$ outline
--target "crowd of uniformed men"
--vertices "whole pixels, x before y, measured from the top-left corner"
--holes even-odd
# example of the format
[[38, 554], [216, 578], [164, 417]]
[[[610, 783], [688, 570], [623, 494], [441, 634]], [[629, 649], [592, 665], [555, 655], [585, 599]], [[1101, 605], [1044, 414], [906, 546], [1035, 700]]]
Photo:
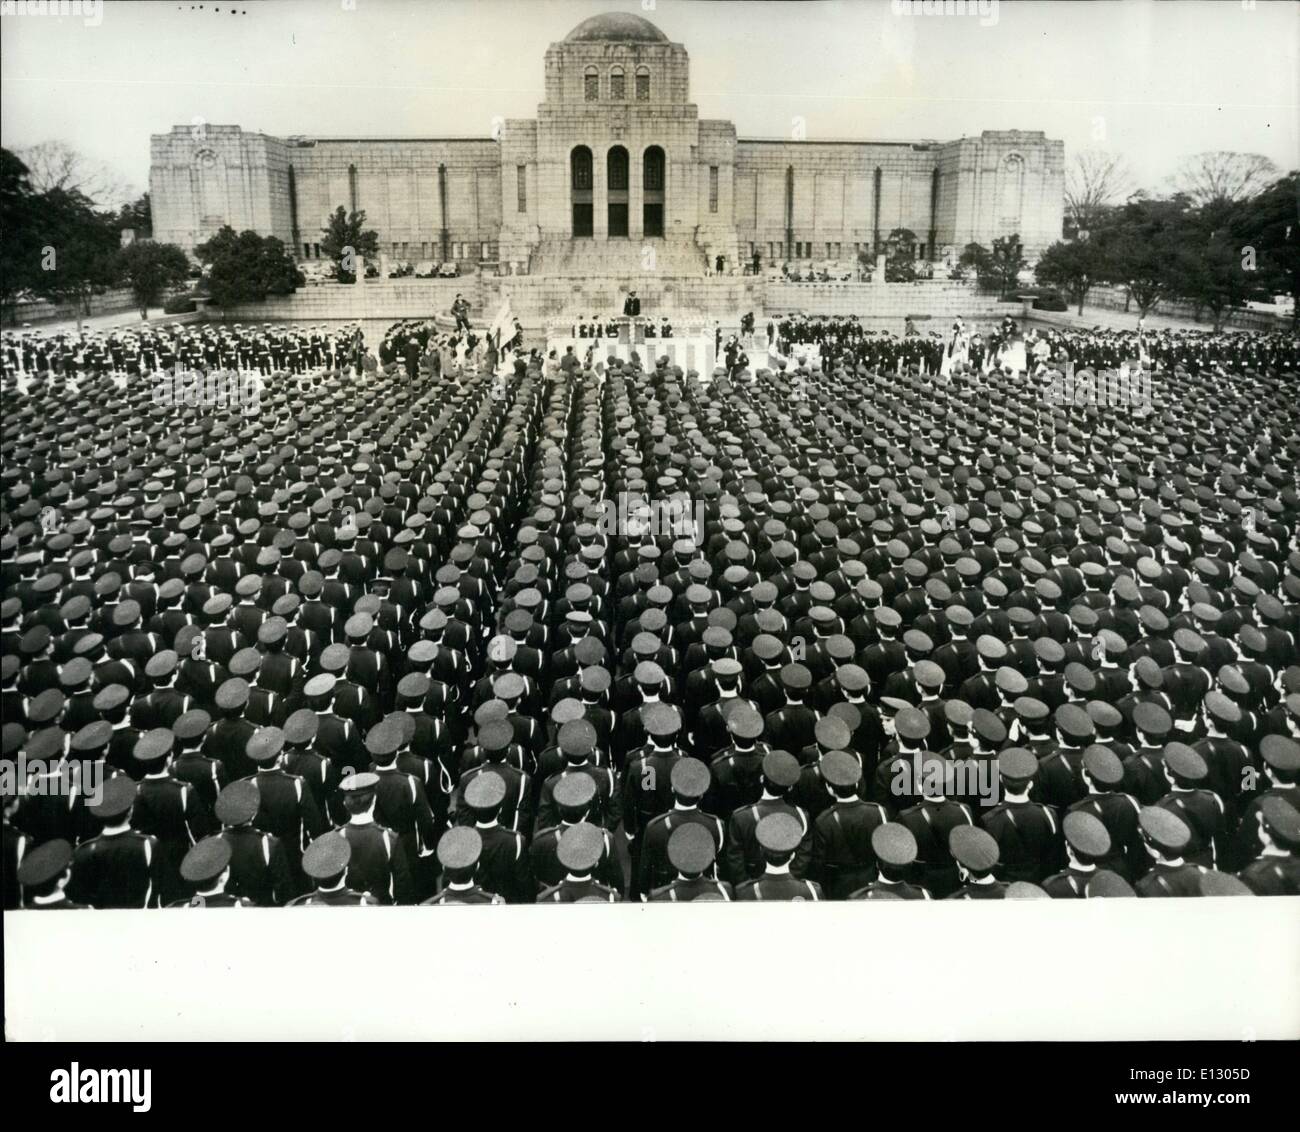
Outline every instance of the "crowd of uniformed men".
[[[975, 369], [997, 368], [1004, 348], [1015, 340], [1022, 340], [1031, 370], [1043, 365], [1112, 368], [1141, 359], [1167, 369], [1181, 366], [1199, 371], [1222, 365], [1226, 371], [1268, 368], [1290, 373], [1300, 369], [1300, 339], [1290, 333], [1217, 332], [1192, 329], [1118, 329], [1097, 327], [1081, 331], [1049, 326], [1021, 328], [1009, 317], [983, 331], [974, 322], [966, 334], [969, 365]], [[922, 330], [909, 318], [902, 334], [866, 328], [855, 316], [813, 316], [798, 314], [772, 317], [766, 321], [767, 338], [788, 353], [803, 345], [818, 345], [823, 365], [893, 370], [915, 366], [929, 375], [938, 374], [953, 336], [947, 328]], [[753, 330], [753, 315], [746, 315], [749, 326]]]
[[[525, 902], [1148, 896], [1300, 892], [1300, 549], [1297, 545], [1300, 409], [1294, 336], [1256, 337], [1231, 349], [1215, 335], [1166, 335], [1148, 408], [1054, 404], [1031, 376], [962, 365], [944, 380], [869, 350], [876, 336], [828, 335], [820, 369], [697, 376], [652, 360], [554, 368], [520, 357], [509, 379], [430, 364], [427, 333], [409, 366], [359, 367], [360, 335], [281, 332], [207, 328], [134, 334], [133, 355], [7, 340], [3, 431], [2, 640], [5, 906], [35, 908]], [[151, 366], [224, 363], [223, 351], [266, 375], [259, 411], [151, 402]], [[700, 523], [641, 524], [637, 505], [668, 500]]]
[[5, 332], [0, 343], [0, 363], [6, 376], [100, 377], [115, 374], [131, 377], [175, 370], [221, 369], [260, 373], [263, 377], [275, 372], [301, 373], [320, 368], [340, 369], [360, 367], [366, 355], [363, 331], [353, 324], [332, 331], [321, 325], [304, 327], [266, 323], [261, 326], [174, 323], [135, 329], [61, 331], [48, 334], [37, 328]]

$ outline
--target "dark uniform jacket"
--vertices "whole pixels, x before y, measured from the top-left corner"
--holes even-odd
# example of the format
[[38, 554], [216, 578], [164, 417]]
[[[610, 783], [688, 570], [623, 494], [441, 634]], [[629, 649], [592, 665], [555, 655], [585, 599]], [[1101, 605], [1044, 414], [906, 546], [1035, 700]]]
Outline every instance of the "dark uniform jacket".
[[802, 880], [790, 874], [766, 873], [758, 878], [745, 881], [737, 885], [734, 896], [737, 901], [780, 901], [795, 902], [824, 900], [824, 895], [820, 886], [811, 880]]
[[163, 883], [157, 838], [132, 830], [104, 833], [79, 845], [73, 856], [70, 879], [66, 890], [70, 899], [99, 909], [158, 907], [158, 895]]

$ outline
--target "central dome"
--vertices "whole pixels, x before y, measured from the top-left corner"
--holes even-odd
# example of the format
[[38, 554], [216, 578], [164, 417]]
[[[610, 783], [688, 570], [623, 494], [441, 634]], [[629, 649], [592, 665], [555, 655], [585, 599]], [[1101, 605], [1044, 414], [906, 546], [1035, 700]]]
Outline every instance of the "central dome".
[[574, 28], [565, 38], [565, 42], [586, 42], [609, 41], [652, 43], [668, 42], [667, 37], [654, 25], [642, 17], [627, 13], [609, 13], [588, 18]]

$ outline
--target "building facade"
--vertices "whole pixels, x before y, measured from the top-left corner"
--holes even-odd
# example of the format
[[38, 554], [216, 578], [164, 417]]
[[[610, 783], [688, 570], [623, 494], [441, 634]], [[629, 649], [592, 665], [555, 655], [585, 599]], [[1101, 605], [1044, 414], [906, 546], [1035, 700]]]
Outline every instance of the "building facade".
[[278, 237], [302, 260], [320, 257], [321, 227], [337, 206], [363, 210], [385, 256], [407, 260], [505, 263], [511, 271], [579, 276], [642, 269], [649, 253], [662, 273], [698, 274], [721, 254], [730, 268], [758, 253], [764, 265], [829, 260], [852, 262], [863, 250], [876, 255], [897, 228], [913, 232], [919, 257], [940, 258], [948, 250], [1018, 232], [1030, 258], [1062, 235], [1064, 145], [1037, 131], [991, 131], [947, 143], [742, 139], [728, 121], [702, 119], [690, 99], [688, 51], [640, 16], [611, 13], [586, 20], [545, 53], [545, 96], [534, 119], [499, 121], [495, 137], [406, 139], [273, 137], [232, 126], [178, 126], [151, 139], [151, 193], [155, 238], [192, 250], [224, 224]]

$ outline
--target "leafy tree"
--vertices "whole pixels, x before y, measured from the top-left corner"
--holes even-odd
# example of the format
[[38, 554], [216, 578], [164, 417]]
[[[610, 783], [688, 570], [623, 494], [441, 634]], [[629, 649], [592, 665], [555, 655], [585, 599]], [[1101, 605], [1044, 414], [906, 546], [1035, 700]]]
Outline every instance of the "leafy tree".
[[209, 240], [195, 248], [195, 254], [207, 267], [206, 278], [199, 287], [208, 294], [215, 305], [222, 308], [242, 303], [263, 301], [269, 294], [288, 294], [303, 282], [303, 278], [281, 241], [273, 237], [264, 237], [250, 230], [239, 233], [226, 224]]
[[1098, 245], [1088, 239], [1054, 243], [1044, 251], [1035, 268], [1037, 282], [1064, 290], [1077, 305], [1079, 314], [1083, 314], [1083, 305], [1091, 288], [1105, 272], [1104, 257]]
[[149, 306], [157, 304], [165, 291], [186, 281], [190, 264], [183, 250], [174, 244], [159, 244], [149, 241], [135, 241], [118, 252], [118, 268], [124, 280], [131, 289], [143, 318], [147, 319]]
[[20, 293], [32, 287], [35, 275], [39, 268], [38, 244], [35, 238], [37, 195], [31, 184], [27, 167], [13, 152], [0, 147], [0, 304], [7, 309], [12, 305]]
[[1243, 257], [1236, 241], [1225, 231], [1211, 232], [1198, 246], [1193, 246], [1175, 260], [1173, 287], [1180, 294], [1212, 313], [1215, 331], [1221, 329], [1224, 313], [1229, 307], [1243, 303], [1252, 282], [1243, 268]]
[[117, 282], [118, 235], [115, 215], [96, 211], [80, 192], [53, 189], [38, 197], [33, 234], [38, 245], [39, 265], [32, 277], [31, 288], [37, 294], [58, 303], [75, 303], [78, 332], [92, 296]]
[[134, 230], [137, 239], [149, 239], [152, 233], [152, 223], [150, 194], [146, 192], [133, 202], [123, 205], [118, 215], [118, 224], [120, 228]]
[[[324, 254], [334, 261], [340, 282], [351, 283], [355, 281], [354, 267], [356, 258], [374, 259], [378, 253], [378, 234], [373, 230], [364, 229], [366, 214], [364, 210], [348, 213], [341, 204], [330, 216], [327, 224], [322, 230], [321, 248]], [[347, 249], [351, 250], [351, 259], [345, 264]]]
[[999, 237], [993, 241], [990, 266], [991, 272], [990, 280], [995, 286], [1001, 298], [1013, 292], [1019, 283], [1019, 274], [1027, 265], [1023, 252], [1023, 247], [1018, 233], [1007, 236]]
[[1026, 266], [1021, 241], [1017, 234], [995, 239], [991, 250], [978, 243], [967, 244], [959, 258], [959, 266], [975, 272], [979, 289], [1004, 297], [1016, 289], [1020, 272]]
[[972, 271], [981, 282], [986, 278], [989, 272], [990, 253], [988, 249], [977, 242], [971, 242], [964, 247], [958, 259], [958, 269], [964, 273]]
[[1297, 218], [1300, 207], [1300, 172], [1292, 171], [1249, 200], [1237, 206], [1229, 223], [1244, 258], [1247, 248], [1253, 251], [1255, 276], [1258, 286], [1272, 292], [1289, 294], [1293, 301], [1293, 324], [1300, 327], [1300, 222]]
[[898, 228], [891, 231], [886, 241], [886, 282], [910, 282], [916, 279], [916, 258], [917, 236], [911, 229]]
[[1165, 297], [1178, 292], [1180, 279], [1186, 275], [1189, 198], [1180, 194], [1169, 200], [1134, 197], [1122, 207], [1096, 238], [1105, 255], [1104, 278], [1124, 286], [1143, 318]]

